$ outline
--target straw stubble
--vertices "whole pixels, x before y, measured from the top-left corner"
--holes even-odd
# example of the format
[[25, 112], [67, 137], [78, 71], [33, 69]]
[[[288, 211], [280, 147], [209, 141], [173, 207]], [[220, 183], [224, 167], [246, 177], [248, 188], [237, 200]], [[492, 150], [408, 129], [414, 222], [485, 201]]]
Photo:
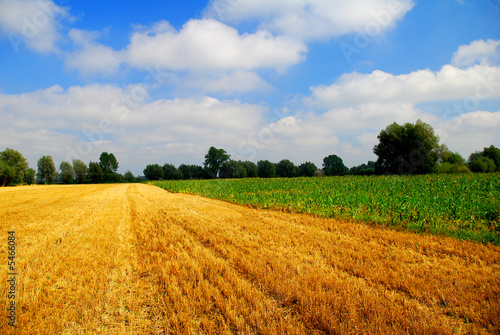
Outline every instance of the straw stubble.
[[[7, 282], [7, 231], [16, 230], [18, 285], [16, 329], [9, 327], [7, 317], [0, 314], [0, 333], [35, 334], [233, 334], [357, 334], [418, 333], [433, 334], [472, 333], [496, 333], [500, 331], [500, 248], [445, 238], [412, 234], [329, 219], [250, 208], [190, 195], [168, 193], [156, 187], [140, 184], [117, 185], [36, 186], [1, 189], [0, 222], [6, 243], [0, 250], [1, 263], [0, 280]], [[1, 286], [0, 297], [3, 307], [8, 303], [7, 284]]]

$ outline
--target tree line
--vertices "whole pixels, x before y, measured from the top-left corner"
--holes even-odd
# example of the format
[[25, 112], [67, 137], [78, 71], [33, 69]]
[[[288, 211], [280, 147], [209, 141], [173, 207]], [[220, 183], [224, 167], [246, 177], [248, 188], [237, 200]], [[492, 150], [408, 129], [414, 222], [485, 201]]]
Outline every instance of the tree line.
[[19, 152], [13, 149], [8, 148], [4, 151], [0, 152], [0, 185], [3, 186], [14, 184], [26, 184], [30, 185], [35, 183], [42, 184], [49, 184], [54, 182], [67, 184], [74, 183], [103, 183], [126, 182], [137, 182], [141, 180], [141, 177], [135, 176], [129, 170], [123, 175], [117, 173], [119, 164], [115, 156], [111, 153], [104, 152], [101, 154], [98, 162], [94, 162], [90, 161], [88, 165], [79, 159], [74, 159], [72, 163], [64, 161], [59, 165], [59, 169], [57, 169], [51, 156], [42, 156], [37, 162], [37, 170], [30, 168], [25, 157]]
[[234, 178], [258, 177], [262, 178], [285, 177], [306, 177], [318, 175], [334, 176], [339, 175], [373, 175], [396, 174], [402, 175], [436, 173], [500, 172], [500, 150], [493, 145], [471, 154], [467, 161], [457, 152], [453, 152], [444, 144], [439, 144], [439, 139], [430, 125], [418, 120], [415, 124], [407, 123], [400, 125], [394, 122], [379, 133], [378, 137], [379, 143], [374, 146], [373, 152], [378, 156], [377, 160], [349, 168], [345, 166], [342, 159], [334, 154], [325, 157], [321, 168], [310, 162], [305, 162], [297, 166], [287, 158], [275, 163], [265, 160], [261, 160], [256, 163], [248, 161], [236, 161], [231, 159], [229, 154], [223, 149], [211, 147], [206, 155], [203, 166], [182, 164], [177, 168], [171, 164], [160, 165], [156, 164], [147, 165], [143, 172], [147, 180]]
[[[347, 168], [340, 157], [334, 154], [325, 157], [321, 168], [307, 161], [297, 166], [287, 158], [275, 163], [263, 159], [255, 163], [250, 161], [232, 160], [230, 155], [223, 149], [211, 147], [205, 157], [203, 166], [183, 164], [177, 167], [172, 164], [148, 164], [143, 172], [146, 179], [153, 180], [236, 178], [308, 177], [318, 175], [334, 176], [339, 175], [362, 175], [447, 173], [500, 172], [500, 150], [493, 145], [471, 154], [467, 161], [457, 152], [453, 152], [444, 144], [439, 144], [439, 140], [431, 126], [418, 119], [415, 124], [409, 123], [402, 125], [394, 123], [382, 130], [378, 136], [379, 143], [375, 145], [373, 151], [378, 157], [376, 161], [369, 161], [365, 164]], [[16, 150], [8, 148], [0, 153], [0, 185], [44, 183], [92, 183], [137, 182], [142, 180], [140, 176], [135, 176], [129, 171], [122, 175], [116, 172], [120, 163], [112, 153], [102, 152], [97, 163], [90, 161], [88, 165], [78, 159], [68, 162], [62, 162], [57, 170], [51, 156], [42, 156], [37, 163], [37, 170], [30, 168], [24, 156]]]

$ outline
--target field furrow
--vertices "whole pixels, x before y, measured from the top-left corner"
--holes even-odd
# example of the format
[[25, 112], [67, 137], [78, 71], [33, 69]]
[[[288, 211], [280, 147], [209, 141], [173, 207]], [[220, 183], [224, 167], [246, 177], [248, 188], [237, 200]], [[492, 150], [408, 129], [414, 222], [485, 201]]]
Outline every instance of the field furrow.
[[[402, 232], [338, 220], [255, 209], [191, 195], [172, 194], [153, 186], [134, 184], [130, 185], [104, 185], [29, 187], [1, 190], [0, 225], [6, 241], [9, 229], [17, 232], [17, 329], [8, 326], [6, 317], [0, 316], [0, 333], [39, 334], [66, 334], [93, 333], [116, 334], [345, 334], [407, 334], [499, 333], [500, 329], [500, 247], [446, 238]], [[0, 248], [1, 265], [0, 280], [7, 280], [7, 243]], [[2, 285], [0, 293], [2, 306], [7, 306], [7, 285]]]

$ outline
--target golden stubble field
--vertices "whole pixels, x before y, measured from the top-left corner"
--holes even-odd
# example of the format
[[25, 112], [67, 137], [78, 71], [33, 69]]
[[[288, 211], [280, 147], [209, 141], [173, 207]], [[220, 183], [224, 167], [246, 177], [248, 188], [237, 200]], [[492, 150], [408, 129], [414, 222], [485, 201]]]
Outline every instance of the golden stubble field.
[[[0, 189], [0, 281], [0, 334], [362, 334], [500, 334], [500, 248], [445, 238], [418, 235], [376, 228], [365, 225], [272, 211], [265, 211], [189, 195], [171, 194], [153, 186], [138, 184], [115, 185], [33, 186]], [[10, 303], [8, 277], [8, 231], [16, 231], [16, 328], [9, 326], [7, 307]]]

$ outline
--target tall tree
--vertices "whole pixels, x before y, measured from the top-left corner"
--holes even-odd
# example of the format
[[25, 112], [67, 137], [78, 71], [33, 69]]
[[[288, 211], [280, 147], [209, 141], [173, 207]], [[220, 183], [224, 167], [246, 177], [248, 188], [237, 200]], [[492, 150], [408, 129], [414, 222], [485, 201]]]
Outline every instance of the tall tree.
[[75, 175], [76, 181], [79, 183], [84, 183], [89, 172], [89, 168], [87, 166], [82, 160], [78, 159], [74, 159], [72, 163], [73, 163], [73, 168]]
[[40, 181], [46, 184], [53, 182], [56, 177], [56, 169], [55, 165], [51, 156], [43, 156], [38, 160], [37, 165], [38, 169], [37, 176]]
[[500, 149], [495, 147], [496, 146], [491, 145], [490, 147], [486, 148], [483, 149], [483, 156], [488, 158], [492, 160], [494, 162], [496, 169], [497, 172], [500, 172]]
[[402, 125], [395, 123], [388, 126], [378, 134], [379, 144], [375, 145], [373, 152], [378, 156], [375, 168], [377, 174], [382, 174], [386, 173], [393, 174], [422, 174], [432, 172], [435, 165], [438, 160], [437, 150], [439, 146], [439, 138], [435, 135], [432, 127], [428, 124], [418, 119], [415, 124], [409, 123]]
[[193, 180], [194, 179], [203, 179], [205, 174], [204, 168], [202, 166], [196, 165], [190, 165], [190, 168]]
[[274, 178], [276, 174], [276, 165], [273, 163], [267, 160], [261, 160], [257, 162], [258, 172], [258, 176], [261, 178]]
[[276, 174], [278, 177], [282, 177], [286, 178], [295, 177], [298, 175], [298, 169], [294, 164], [294, 163], [287, 159], [282, 160], [276, 164]]
[[63, 161], [60, 165], [61, 177], [63, 183], [67, 184], [74, 180], [74, 170], [71, 164], [68, 162]]
[[193, 173], [191, 170], [191, 166], [186, 164], [181, 164], [178, 168], [178, 170], [182, 173], [183, 177], [183, 179], [193, 179]]
[[221, 179], [222, 178], [243, 178], [247, 177], [247, 173], [246, 169], [241, 161], [236, 161], [231, 159], [223, 163], [220, 174]]
[[492, 172], [496, 171], [496, 168], [495, 163], [491, 158], [487, 157], [481, 152], [476, 152], [472, 154], [471, 154], [468, 161], [468, 166], [472, 172]]
[[300, 176], [309, 177], [310, 177], [314, 176], [317, 170], [317, 168], [315, 164], [311, 162], [306, 162], [299, 165], [299, 172]]
[[323, 169], [326, 175], [329, 176], [340, 175], [344, 175], [348, 173], [348, 168], [344, 165], [343, 161], [339, 156], [335, 155], [329, 155], [323, 159]]
[[236, 167], [233, 171], [232, 179], [233, 178], [245, 178], [248, 176], [247, 173], [246, 169], [240, 160], [238, 163]]
[[0, 183], [2, 187], [10, 185], [10, 184], [15, 177], [16, 176], [16, 172], [14, 167], [7, 164], [0, 156]]
[[128, 183], [132, 183], [136, 181], [136, 178], [130, 170], [126, 171], [123, 177], [124, 181]]
[[102, 169], [99, 163], [90, 161], [88, 169], [89, 169], [88, 176], [92, 183], [101, 183], [103, 180], [104, 174]]
[[30, 168], [29, 168], [25, 170], [24, 177], [24, 181], [29, 185], [30, 185], [36, 182], [35, 181], [36, 172], [34, 169]]
[[228, 160], [229, 160], [230, 156], [224, 149], [218, 149], [214, 147], [211, 147], [205, 157], [204, 167], [208, 168], [211, 172], [212, 178], [218, 177], [223, 164]]
[[350, 168], [349, 173], [349, 174], [354, 175], [373, 175], [375, 172], [375, 162], [369, 160], [367, 164], [361, 164], [361, 165]]
[[163, 178], [166, 180], [172, 180], [181, 179], [180, 176], [178, 169], [172, 164], [167, 164], [169, 163], [165, 164], [164, 165], [162, 169], [163, 169], [163, 174], [162, 178]]
[[247, 177], [253, 178], [254, 177], [258, 177], [258, 169], [257, 165], [253, 162], [249, 161], [244, 161], [241, 163], [244, 168], [245, 168], [247, 175]]
[[438, 160], [434, 168], [434, 172], [439, 173], [463, 173], [470, 172], [469, 168], [465, 164], [465, 159], [457, 152], [451, 152], [445, 144], [441, 144], [436, 151]]
[[14, 176], [10, 172], [8, 179], [5, 181], [8, 186], [13, 180], [23, 183], [24, 171], [28, 168], [28, 164], [25, 157], [18, 151], [7, 147], [5, 151], [0, 152], [0, 157], [4, 162], [4, 163], [13, 168], [14, 172]]
[[158, 164], [151, 164], [147, 165], [143, 172], [147, 180], [159, 180], [163, 178], [164, 176], [164, 171], [162, 167]]
[[119, 164], [116, 158], [112, 153], [108, 154], [107, 152], [104, 152], [100, 154], [99, 164], [103, 172], [104, 180], [106, 182], [111, 182], [115, 180], [114, 175], [116, 172], [118, 168]]

